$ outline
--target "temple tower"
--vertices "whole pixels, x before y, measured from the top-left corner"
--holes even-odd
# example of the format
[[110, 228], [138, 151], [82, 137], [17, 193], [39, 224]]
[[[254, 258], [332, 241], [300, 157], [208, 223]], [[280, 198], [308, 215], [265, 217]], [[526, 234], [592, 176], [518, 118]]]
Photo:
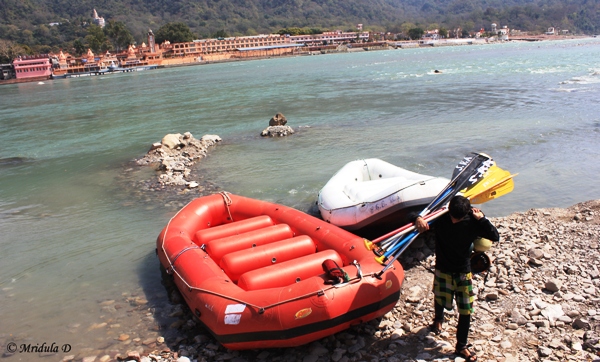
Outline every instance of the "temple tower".
[[93, 22], [97, 25], [102, 28], [104, 28], [105, 24], [105, 19], [102, 17], [98, 16], [96, 9], [93, 9]]
[[151, 53], [155, 53], [156, 52], [155, 47], [155, 38], [153, 33], [151, 29], [149, 29], [148, 36], [148, 44]]

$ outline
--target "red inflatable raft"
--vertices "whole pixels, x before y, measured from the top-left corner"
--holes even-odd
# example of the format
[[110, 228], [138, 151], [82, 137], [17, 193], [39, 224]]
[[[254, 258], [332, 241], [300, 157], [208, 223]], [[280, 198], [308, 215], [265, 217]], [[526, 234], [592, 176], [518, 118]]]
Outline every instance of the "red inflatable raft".
[[[157, 251], [161, 264], [174, 281], [192, 311], [221, 344], [230, 349], [248, 349], [298, 346], [338, 332], [351, 326], [382, 316], [393, 308], [398, 299], [405, 272], [398, 263], [379, 278], [374, 277], [383, 267], [374, 260], [374, 254], [366, 249], [362, 238], [321, 220], [289, 207], [224, 193], [194, 199], [177, 213], [163, 230], [157, 240]], [[322, 265], [326, 260], [335, 261], [348, 276], [334, 285]]]

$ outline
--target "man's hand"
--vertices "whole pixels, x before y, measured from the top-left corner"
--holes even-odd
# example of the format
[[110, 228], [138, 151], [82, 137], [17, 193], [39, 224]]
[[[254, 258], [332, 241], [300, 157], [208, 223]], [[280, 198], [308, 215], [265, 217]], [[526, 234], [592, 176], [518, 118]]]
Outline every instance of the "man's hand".
[[481, 210], [477, 208], [473, 207], [472, 209], [472, 213], [473, 217], [477, 220], [479, 220], [485, 216]]
[[415, 221], [415, 226], [419, 233], [422, 233], [428, 230], [429, 230], [429, 224], [425, 221], [423, 217], [419, 216]]

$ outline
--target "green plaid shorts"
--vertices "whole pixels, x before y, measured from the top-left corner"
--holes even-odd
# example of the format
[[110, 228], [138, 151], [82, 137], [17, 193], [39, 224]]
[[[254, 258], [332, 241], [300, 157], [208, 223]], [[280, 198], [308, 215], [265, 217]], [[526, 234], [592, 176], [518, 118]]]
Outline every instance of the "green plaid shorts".
[[456, 298], [457, 305], [459, 314], [466, 315], [473, 313], [473, 309], [474, 295], [472, 285], [472, 273], [445, 273], [435, 269], [434, 285], [433, 289], [436, 302], [447, 310], [451, 310], [453, 305], [453, 299]]

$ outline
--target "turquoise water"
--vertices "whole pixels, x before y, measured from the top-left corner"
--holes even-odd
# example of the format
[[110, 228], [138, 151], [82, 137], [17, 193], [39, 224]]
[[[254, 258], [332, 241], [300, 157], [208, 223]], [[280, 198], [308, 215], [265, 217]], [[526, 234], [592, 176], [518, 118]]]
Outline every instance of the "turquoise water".
[[[175, 211], [154, 195], [141, 195], [123, 187], [120, 177], [133, 159], [139, 158], [167, 133], [217, 134], [224, 139], [198, 167], [198, 173], [219, 187], [237, 194], [278, 202], [307, 211], [314, 205], [318, 191], [343, 164], [359, 158], [376, 157], [420, 173], [449, 177], [456, 163], [470, 150], [492, 154], [499, 166], [518, 174], [514, 192], [482, 206], [489, 216], [502, 216], [532, 208], [563, 207], [599, 197], [600, 153], [600, 39], [411, 49], [258, 60], [103, 76], [0, 86], [0, 284], [0, 342], [19, 336], [38, 343], [54, 341], [98, 349], [110, 338], [110, 333], [87, 327], [107, 319], [98, 301], [122, 298], [122, 293], [138, 292], [143, 296], [160, 295], [160, 278], [154, 250], [156, 236]], [[297, 132], [291, 138], [263, 139], [259, 135], [277, 111], [283, 113]], [[120, 320], [121, 329], [136, 330], [136, 322]]]

